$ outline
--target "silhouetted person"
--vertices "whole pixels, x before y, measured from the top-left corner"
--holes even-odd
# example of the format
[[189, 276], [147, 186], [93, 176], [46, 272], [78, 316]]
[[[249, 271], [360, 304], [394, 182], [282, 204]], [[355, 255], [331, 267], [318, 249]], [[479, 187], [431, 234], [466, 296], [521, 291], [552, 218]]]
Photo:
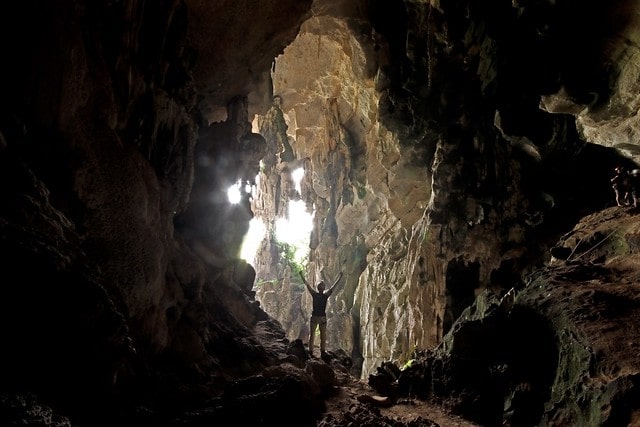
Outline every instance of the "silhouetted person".
[[638, 207], [638, 198], [640, 194], [640, 169], [633, 169], [629, 174], [630, 191], [632, 204], [633, 207], [636, 208]]
[[615, 167], [615, 176], [611, 180], [612, 187], [615, 193], [616, 202], [618, 206], [624, 206], [629, 204], [628, 198], [631, 194], [632, 189], [630, 176], [626, 169], [621, 166]]
[[325, 285], [324, 281], [321, 281], [316, 285], [317, 291], [312, 288], [306, 281], [301, 270], [299, 274], [309, 293], [311, 294], [313, 302], [313, 308], [310, 321], [309, 346], [309, 354], [313, 357], [314, 340], [316, 328], [319, 328], [320, 332], [320, 351], [322, 356], [325, 352], [326, 348], [326, 328], [327, 324], [326, 311], [327, 300], [332, 293], [342, 276], [342, 272], [340, 272], [337, 278], [331, 287], [325, 292]]

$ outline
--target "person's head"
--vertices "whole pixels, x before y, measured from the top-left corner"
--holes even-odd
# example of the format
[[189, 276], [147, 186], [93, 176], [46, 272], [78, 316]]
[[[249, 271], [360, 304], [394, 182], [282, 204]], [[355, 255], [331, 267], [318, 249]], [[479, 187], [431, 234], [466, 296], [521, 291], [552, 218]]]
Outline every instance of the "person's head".
[[319, 292], [324, 292], [325, 288], [325, 285], [323, 281], [321, 281], [317, 284], [317, 288]]

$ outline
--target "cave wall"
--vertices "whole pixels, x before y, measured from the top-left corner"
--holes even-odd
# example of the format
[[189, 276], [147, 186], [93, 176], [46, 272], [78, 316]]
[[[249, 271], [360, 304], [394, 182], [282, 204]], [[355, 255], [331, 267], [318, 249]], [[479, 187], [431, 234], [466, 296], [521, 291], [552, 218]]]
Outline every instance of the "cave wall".
[[[14, 290], [4, 300], [2, 330], [11, 363], [1, 368], [2, 391], [19, 389], [35, 393], [44, 402], [62, 402], [94, 423], [97, 413], [104, 413], [103, 424], [119, 411], [106, 409], [130, 399], [179, 403], [185, 396], [206, 398], [230, 378], [255, 372], [277, 359], [253, 337], [252, 327], [268, 318], [252, 299], [253, 269], [238, 258], [239, 245], [251, 214], [245, 203], [230, 210], [226, 201], [226, 184], [255, 174], [265, 140], [252, 132], [248, 116], [250, 91], [261, 87], [260, 76], [268, 75], [272, 58], [287, 44], [311, 4], [297, 1], [280, 3], [249, 26], [254, 43], [238, 50], [247, 33], [246, 28], [231, 32], [225, 27], [230, 18], [237, 19], [239, 11], [257, 10], [255, 2], [235, 2], [224, 5], [205, 2], [161, 1], [79, 2], [75, 1], [3, 3], [0, 9], [2, 28], [1, 46], [6, 61], [0, 86], [0, 156], [3, 162], [1, 261]], [[225, 58], [225, 67], [207, 67]], [[271, 22], [277, 15], [280, 26], [274, 29]]]
[[[2, 2], [0, 44], [7, 60], [0, 83], [0, 160], [2, 164], [1, 250], [9, 297], [4, 300], [2, 325], [11, 363], [1, 369], [4, 387], [27, 385], [47, 398], [69, 404], [82, 397], [75, 409], [89, 416], [95, 408], [112, 404], [113, 390], [148, 391], [175, 398], [211, 396], [208, 387], [257, 371], [278, 358], [252, 334], [256, 325], [270, 319], [254, 300], [253, 280], [279, 281], [289, 295], [271, 297], [293, 312], [279, 317], [293, 336], [303, 336], [309, 302], [290, 271], [279, 265], [270, 240], [255, 271], [238, 258], [240, 240], [252, 215], [274, 218], [282, 214], [288, 198], [300, 198], [316, 211], [307, 279], [345, 274], [343, 286], [330, 305], [330, 346], [348, 349], [365, 375], [383, 360], [405, 358], [414, 348], [435, 346], [467, 304], [484, 288], [500, 292], [518, 284], [521, 273], [544, 260], [546, 247], [579, 216], [611, 203], [607, 172], [621, 160], [617, 152], [592, 143], [634, 150], [637, 116], [638, 7], [634, 2], [498, 1], [483, 5], [467, 1], [283, 1], [266, 4], [254, 1], [49, 1]], [[230, 207], [224, 198], [228, 184], [253, 179], [258, 172], [263, 197]], [[302, 193], [296, 195], [286, 174], [299, 165], [306, 167]], [[34, 371], [41, 351], [51, 356]]]
[[[633, 132], [635, 108], [623, 119], [615, 113], [623, 99], [634, 99], [634, 67], [626, 60], [637, 51], [634, 7], [625, 2], [584, 7], [570, 2], [498, 2], [482, 6], [467, 2], [396, 2], [387, 4], [316, 1], [313, 16], [302, 25], [299, 35], [276, 59], [272, 74], [273, 90], [286, 125], [278, 115], [279, 142], [285, 127], [293, 155], [283, 160], [276, 149], [267, 179], [285, 183], [281, 172], [304, 162], [307, 185], [300, 195], [317, 214], [312, 236], [309, 274], [319, 280], [318, 270], [347, 271], [345, 287], [330, 306], [329, 345], [349, 349], [355, 360], [363, 360], [363, 376], [384, 361], [406, 359], [413, 349], [434, 347], [476, 295], [488, 288], [499, 294], [520, 283], [521, 274], [548, 260], [546, 249], [566, 227], [582, 215], [610, 204], [609, 172], [620, 159], [620, 153], [600, 148], [621, 131], [626, 141]], [[289, 327], [291, 338], [304, 337], [309, 299], [303, 292], [299, 309], [286, 309], [290, 302], [297, 307], [300, 288], [289, 272], [274, 267], [259, 254], [257, 273], [285, 286], [270, 287], [268, 301], [257, 291], [265, 309]], [[585, 123], [607, 115], [616, 116], [608, 127], [599, 119], [600, 138]], [[268, 193], [261, 193], [261, 206], [274, 204]], [[284, 206], [283, 191], [277, 203]], [[612, 18], [595, 22], [602, 15]]]

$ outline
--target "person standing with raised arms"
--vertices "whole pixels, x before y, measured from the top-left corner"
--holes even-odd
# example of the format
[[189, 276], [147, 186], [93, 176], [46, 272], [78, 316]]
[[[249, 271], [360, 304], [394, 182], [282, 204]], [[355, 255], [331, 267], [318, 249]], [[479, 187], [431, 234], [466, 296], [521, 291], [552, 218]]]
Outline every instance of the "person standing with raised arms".
[[309, 344], [309, 354], [313, 358], [315, 331], [319, 327], [320, 335], [320, 355], [324, 355], [326, 348], [326, 328], [327, 324], [326, 309], [328, 299], [332, 294], [342, 276], [342, 272], [339, 273], [337, 278], [331, 287], [325, 291], [326, 286], [324, 281], [320, 281], [316, 286], [317, 291], [313, 289], [307, 282], [302, 271], [298, 272], [305, 286], [312, 297], [312, 312], [310, 320]]

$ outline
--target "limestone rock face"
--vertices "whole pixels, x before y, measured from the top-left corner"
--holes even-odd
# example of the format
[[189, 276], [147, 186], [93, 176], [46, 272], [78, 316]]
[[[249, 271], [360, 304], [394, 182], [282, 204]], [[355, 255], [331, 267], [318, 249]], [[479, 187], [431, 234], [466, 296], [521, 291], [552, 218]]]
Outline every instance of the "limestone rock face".
[[585, 217], [557, 243], [559, 247], [571, 248], [571, 254], [563, 260], [553, 258], [547, 267], [528, 276], [525, 284], [500, 297], [489, 291], [483, 292], [462, 314], [437, 348], [416, 357], [412, 366], [401, 374], [398, 384], [400, 394], [435, 395], [452, 403], [460, 413], [482, 425], [512, 424], [559, 425], [632, 425], [638, 421], [637, 404], [629, 404], [638, 391], [637, 374], [639, 361], [633, 348], [637, 346], [639, 331], [636, 320], [640, 312], [640, 303], [637, 292], [637, 212], [612, 207]]
[[[639, 77], [638, 60], [640, 53], [640, 5], [633, 2], [615, 2], [606, 8], [590, 5], [579, 12], [580, 19], [575, 19], [571, 32], [565, 43], [571, 43], [578, 34], [585, 34], [593, 41], [584, 43], [590, 47], [588, 52], [581, 48], [575, 49], [566, 49], [567, 64], [571, 63], [571, 71], [561, 78], [561, 89], [556, 93], [543, 96], [541, 100], [541, 108], [550, 112], [572, 114], [584, 139], [599, 144], [619, 149], [628, 156], [637, 160], [638, 152], [637, 146], [640, 135], [637, 113], [639, 103], [638, 92]], [[569, 82], [568, 78], [573, 74], [583, 74], [579, 80]], [[592, 30], [597, 23], [601, 23], [596, 34]], [[550, 32], [557, 23], [549, 23], [548, 29]]]
[[[312, 218], [306, 279], [313, 283], [345, 274], [329, 305], [329, 349], [346, 349], [362, 377], [372, 372], [381, 361], [405, 361], [414, 351], [439, 345], [479, 295], [490, 300], [522, 286], [524, 275], [549, 263], [549, 248], [582, 217], [612, 204], [609, 172], [619, 163], [636, 166], [620, 152], [635, 155], [638, 124], [638, 4], [630, 0], [590, 3], [565, 0], [517, 1], [360, 0], [80, 1], [25, 1], [0, 5], [0, 45], [5, 65], [0, 85], [0, 259], [7, 274], [1, 328], [9, 364], [0, 368], [0, 384], [11, 389], [25, 388], [86, 426], [104, 413], [103, 425], [118, 425], [120, 409], [133, 421], [151, 406], [156, 410], [190, 407], [225, 392], [234, 400], [243, 390], [254, 394], [271, 380], [251, 376], [280, 361], [288, 339], [306, 339], [310, 305], [289, 250], [275, 236], [277, 220], [289, 216], [289, 202], [302, 202]], [[241, 243], [252, 219], [262, 219], [266, 234], [253, 265], [240, 260]], [[585, 379], [577, 375], [549, 398], [570, 409], [571, 387]], [[233, 205], [226, 195], [231, 185], [255, 188]], [[300, 380], [285, 391], [309, 403], [305, 393], [295, 393], [310, 376], [299, 371]], [[526, 303], [551, 318], [542, 293]], [[577, 315], [566, 320], [580, 331], [589, 329]], [[52, 355], [38, 368], [34, 354]], [[288, 383], [282, 368], [272, 384]], [[301, 167], [304, 172], [298, 189], [293, 174]], [[633, 391], [632, 374], [619, 378]], [[612, 346], [600, 346], [606, 352], [620, 351]], [[632, 372], [633, 359], [623, 369]]]
[[[344, 290], [332, 300], [329, 310], [329, 345], [347, 348], [356, 360], [363, 360], [364, 375], [382, 361], [407, 358], [412, 349], [436, 345], [464, 309], [485, 288], [503, 291], [518, 283], [521, 270], [544, 261], [544, 248], [562, 226], [610, 198], [606, 175], [618, 156], [612, 152], [595, 176], [588, 171], [603, 152], [584, 141], [607, 144], [595, 132], [621, 132], [622, 126], [587, 125], [633, 91], [633, 61], [608, 59], [623, 71], [619, 74], [593, 66], [602, 62], [583, 51], [570, 54], [588, 70], [582, 79], [572, 79], [580, 71], [556, 45], [574, 46], [576, 34], [603, 13], [612, 18], [602, 27], [607, 36], [592, 35], [609, 59], [618, 48], [634, 55], [633, 15], [622, 24], [613, 19], [630, 8], [622, 2], [603, 10], [597, 7], [576, 10], [563, 3], [497, 3], [491, 7], [453, 6], [438, 2], [410, 2], [369, 8], [347, 7], [345, 2], [315, 2], [313, 16], [303, 23], [296, 39], [276, 58], [272, 76], [277, 105], [279, 134], [272, 144], [292, 148], [273, 152], [261, 180], [281, 189], [276, 195], [259, 191], [257, 217], [283, 216], [287, 201], [301, 197], [315, 216], [311, 245], [309, 277], [320, 281], [320, 270], [347, 272]], [[303, 295], [300, 310], [272, 306], [269, 301], [289, 300], [285, 289], [282, 298], [259, 298], [265, 310], [291, 327], [291, 338], [298, 337], [308, 320], [309, 298]], [[257, 274], [279, 283], [298, 280], [264, 259], [271, 251], [259, 253]], [[281, 172], [301, 165], [306, 169], [301, 194], [287, 190], [292, 185]], [[585, 108], [575, 99], [585, 99], [591, 90], [612, 101]], [[576, 175], [569, 176], [562, 169], [569, 160]], [[572, 26], [573, 13], [586, 19]], [[570, 158], [575, 150], [584, 150], [580, 159]], [[525, 81], [530, 82], [523, 93], [516, 88]], [[265, 123], [276, 117], [268, 114], [261, 119]], [[390, 26], [391, 17], [403, 25]], [[584, 203], [566, 203], [580, 198]]]

